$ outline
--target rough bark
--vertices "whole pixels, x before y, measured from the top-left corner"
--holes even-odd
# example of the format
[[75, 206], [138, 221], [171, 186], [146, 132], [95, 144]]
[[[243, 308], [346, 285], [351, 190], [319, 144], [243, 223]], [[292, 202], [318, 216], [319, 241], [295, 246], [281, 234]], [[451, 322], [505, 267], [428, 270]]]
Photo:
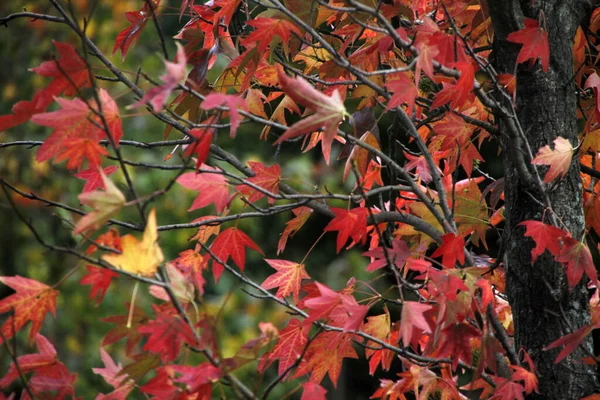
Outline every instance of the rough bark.
[[[559, 399], [578, 399], [594, 392], [598, 384], [594, 367], [583, 365], [580, 360], [588, 355], [581, 347], [560, 364], [553, 363], [559, 350], [547, 351], [541, 350], [558, 338], [584, 325], [589, 323], [588, 302], [589, 297], [584, 283], [569, 291], [564, 268], [547, 252], [532, 265], [530, 252], [534, 242], [524, 236], [524, 229], [517, 224], [526, 220], [541, 220], [546, 209], [538, 203], [544, 199], [540, 193], [527, 188], [516, 169], [513, 142], [506, 124], [500, 122], [504, 152], [505, 184], [505, 210], [506, 226], [504, 237], [506, 253], [504, 259], [507, 282], [507, 293], [513, 312], [516, 348], [525, 347], [535, 362], [540, 383], [540, 394], [530, 398]], [[549, 144], [558, 136], [568, 138], [573, 145], [577, 144], [576, 92], [572, 52], [573, 39], [577, 28], [592, 5], [590, 1], [567, 1], [547, 0], [542, 2], [527, 0], [488, 0], [495, 33], [493, 63], [498, 73], [515, 71], [515, 62], [520, 46], [506, 41], [506, 35], [523, 27], [523, 16], [545, 21], [550, 43], [550, 70], [544, 74], [538, 62], [535, 66], [521, 65], [517, 70], [517, 115], [534, 155], [541, 146]], [[565, 179], [548, 189], [548, 196], [554, 213], [575, 238], [580, 238], [585, 228], [582, 204], [582, 187], [579, 172], [579, 162], [575, 158]], [[591, 352], [592, 344], [590, 336], [582, 345]], [[525, 152], [525, 160], [531, 161]]]

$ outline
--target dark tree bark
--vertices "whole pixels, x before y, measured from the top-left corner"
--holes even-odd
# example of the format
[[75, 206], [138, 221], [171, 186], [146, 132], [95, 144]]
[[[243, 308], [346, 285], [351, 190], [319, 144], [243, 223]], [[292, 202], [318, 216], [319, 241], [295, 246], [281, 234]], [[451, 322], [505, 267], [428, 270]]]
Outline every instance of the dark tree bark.
[[[554, 363], [559, 349], [548, 351], [541, 350], [558, 338], [584, 325], [589, 323], [588, 303], [589, 295], [583, 282], [570, 291], [568, 287], [564, 268], [547, 252], [532, 265], [531, 258], [532, 240], [524, 236], [524, 229], [517, 224], [526, 220], [541, 220], [545, 212], [547, 223], [550, 211], [540, 203], [544, 203], [544, 194], [525, 182], [523, 174], [518, 172], [516, 151], [521, 151], [527, 164], [531, 161], [524, 146], [524, 141], [519, 142], [510, 131], [506, 117], [500, 124], [504, 152], [505, 182], [505, 206], [506, 228], [504, 235], [506, 253], [504, 259], [507, 281], [507, 294], [512, 308], [515, 327], [515, 345], [517, 349], [525, 347], [535, 362], [540, 382], [540, 394], [530, 398], [559, 399], [578, 399], [593, 392], [599, 386], [594, 367], [583, 365], [579, 359], [589, 355], [581, 347], [559, 364]], [[523, 17], [538, 19], [544, 23], [549, 34], [550, 52], [550, 68], [546, 74], [538, 63], [533, 68], [524, 63], [517, 70], [517, 113], [522, 130], [534, 154], [543, 146], [551, 143], [559, 136], [569, 139], [575, 147], [577, 141], [576, 92], [572, 51], [573, 40], [577, 28], [591, 10], [593, 1], [557, 0], [534, 1], [528, 0], [490, 0], [488, 3], [495, 33], [493, 63], [498, 73], [515, 71], [515, 61], [521, 46], [506, 41], [507, 34], [523, 28]], [[581, 238], [585, 227], [578, 156], [574, 158], [567, 176], [556, 185], [548, 188], [546, 192], [555, 216], [575, 238]], [[590, 337], [581, 345], [591, 353], [592, 343]], [[527, 165], [529, 172], [534, 172], [531, 165]]]

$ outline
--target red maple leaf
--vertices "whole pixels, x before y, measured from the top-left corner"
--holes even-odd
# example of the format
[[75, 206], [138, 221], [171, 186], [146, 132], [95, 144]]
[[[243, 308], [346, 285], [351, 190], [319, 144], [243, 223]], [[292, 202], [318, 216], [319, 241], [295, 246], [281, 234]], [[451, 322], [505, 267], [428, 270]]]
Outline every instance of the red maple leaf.
[[345, 109], [340, 93], [335, 89], [331, 97], [321, 92], [317, 91], [309, 82], [300, 77], [295, 78], [290, 78], [283, 72], [281, 68], [277, 68], [278, 79], [283, 91], [297, 103], [303, 105], [314, 114], [299, 121], [287, 129], [286, 131], [274, 144], [280, 143], [288, 139], [298, 136], [311, 133], [319, 129], [323, 128], [322, 149], [326, 162], [329, 163], [331, 146], [335, 137], [337, 136], [338, 126], [347, 113]]
[[130, 108], [134, 108], [142, 106], [148, 103], [151, 105], [153, 110], [157, 112], [161, 111], [167, 99], [171, 93], [177, 86], [181, 82], [186, 78], [186, 67], [187, 59], [183, 47], [177, 42], [177, 51], [176, 62], [165, 61], [166, 74], [160, 77], [164, 84], [149, 89], [139, 101], [127, 107]]
[[394, 93], [388, 102], [386, 110], [400, 106], [405, 103], [407, 104], [407, 114], [412, 115], [415, 100], [418, 94], [417, 88], [412, 80], [404, 73], [401, 73], [394, 76], [394, 78], [385, 84], [386, 88]]
[[[255, 242], [250, 239], [244, 232], [237, 228], [233, 227], [221, 232], [214, 241], [210, 248], [213, 253], [217, 257], [225, 264], [230, 256], [241, 271], [244, 271], [246, 256], [246, 247], [247, 247], [256, 251], [262, 255], [264, 255], [262, 251]], [[213, 275], [217, 283], [224, 268], [221, 264], [214, 261], [212, 266], [213, 270]]]
[[465, 255], [464, 251], [465, 243], [463, 236], [458, 236], [453, 233], [448, 233], [442, 236], [442, 245], [439, 246], [432, 255], [432, 257], [437, 257], [442, 256], [442, 263], [445, 268], [454, 268], [457, 261], [462, 265], [465, 260]]
[[[394, 238], [392, 241], [392, 248], [386, 248], [387, 254], [390, 259], [398, 269], [402, 269], [405, 262], [411, 253], [409, 248], [405, 241]], [[370, 272], [375, 271], [387, 265], [387, 260], [385, 256], [384, 248], [380, 246], [374, 249], [367, 251], [361, 255], [371, 257], [372, 261], [367, 267], [366, 270]]]
[[[213, 139], [213, 129], [211, 128], [202, 129], [200, 128], [196, 129], [192, 129], [188, 131], [188, 134], [196, 139], [195, 141], [188, 145], [184, 153], [185, 156], [191, 156], [192, 154], [196, 154], [196, 172], [204, 162], [207, 160], [209, 155], [210, 149]], [[213, 119], [211, 118], [207, 123], [212, 123]]]
[[[58, 361], [56, 351], [53, 345], [43, 336], [38, 333], [35, 337], [39, 353], [25, 355], [17, 357], [16, 362], [18, 366], [13, 362], [9, 367], [8, 371], [0, 380], [0, 387], [6, 388], [15, 380], [27, 373], [33, 372], [33, 376], [28, 380], [28, 387], [33, 393], [40, 398], [52, 398], [61, 399], [69, 397], [74, 398], [75, 396], [74, 390], [75, 374], [70, 374], [65, 365]], [[49, 392], [52, 391], [52, 396], [50, 393], [42, 394], [42, 392]]]
[[207, 260], [200, 254], [193, 250], [189, 249], [180, 253], [178, 257], [172, 261], [183, 273], [187, 278], [191, 280], [198, 291], [202, 295], [204, 292], [204, 286], [206, 282], [203, 277], [202, 271], [207, 268]]
[[207, 362], [205, 362], [197, 366], [176, 365], [172, 367], [174, 371], [182, 375], [182, 376], [174, 379], [175, 382], [184, 383], [189, 394], [197, 394], [197, 399], [211, 399], [212, 383], [218, 381], [221, 375], [221, 369], [212, 365]]
[[305, 362], [301, 364], [296, 371], [294, 378], [311, 372], [310, 381], [320, 383], [327, 373], [335, 388], [341, 371], [342, 363], [344, 358], [359, 358], [352, 345], [352, 341], [353, 335], [340, 332], [322, 332], [311, 342], [305, 356]]
[[184, 342], [190, 345], [196, 345], [196, 339], [192, 330], [188, 324], [178, 315], [173, 315], [167, 311], [160, 311], [159, 307], [153, 306], [156, 313], [156, 319], [148, 322], [138, 327], [138, 332], [144, 335], [148, 335], [147, 341], [143, 348], [143, 350], [159, 354], [163, 362], [171, 362], [178, 358], [181, 347]]
[[230, 195], [228, 183], [225, 177], [221, 174], [219, 169], [204, 165], [202, 169], [212, 171], [215, 173], [207, 172], [196, 173], [192, 172], [182, 174], [176, 181], [186, 188], [200, 192], [192, 204], [188, 211], [192, 211], [199, 208], [205, 207], [212, 203], [215, 205], [216, 210], [220, 213], [225, 209], [232, 199], [234, 195]]
[[[98, 168], [91, 168], [78, 172], [75, 177], [86, 181], [82, 193], [91, 192], [99, 188], [106, 190], [104, 186], [103, 181]], [[108, 177], [116, 171], [120, 167], [116, 166], [110, 166], [103, 169], [104, 174]]]
[[519, 31], [513, 32], [508, 35], [506, 40], [515, 43], [519, 43], [523, 45], [516, 60], [517, 63], [522, 63], [530, 59], [530, 64], [533, 64], [539, 57], [544, 72], [548, 72], [549, 64], [549, 51], [548, 34], [539, 24], [537, 20], [528, 18], [524, 18], [524, 23], [525, 27]]
[[460, 108], [468, 104], [474, 97], [473, 89], [474, 85], [475, 71], [472, 64], [468, 62], [458, 62], [451, 65], [461, 72], [456, 84], [444, 84], [442, 90], [436, 94], [431, 107], [440, 107], [450, 102], [450, 107], [453, 109]]
[[292, 294], [295, 302], [297, 303], [299, 294], [301, 287], [301, 283], [302, 279], [310, 279], [310, 276], [306, 272], [304, 264], [299, 264], [291, 261], [270, 259], [265, 259], [266, 262], [277, 271], [276, 273], [271, 275], [263, 282], [261, 286], [266, 289], [272, 289], [278, 286], [278, 290], [276, 296], [282, 299]]
[[355, 332], [359, 330], [362, 326], [369, 310], [369, 306], [365, 305], [359, 305], [355, 298], [350, 295], [342, 295], [341, 298], [343, 307], [347, 314], [343, 327], [343, 332]]
[[307, 325], [319, 319], [329, 319], [334, 311], [334, 310], [342, 308], [342, 295], [339, 293], [318, 282], [314, 282], [318, 290], [318, 294], [314, 294], [307, 299], [306, 296], [303, 300], [303, 304], [311, 310], [308, 318], [304, 321]]
[[258, 372], [262, 374], [275, 360], [279, 360], [278, 372], [279, 376], [289, 369], [297, 360], [301, 355], [308, 340], [307, 337], [310, 327], [304, 324], [297, 319], [291, 319], [286, 327], [279, 332], [278, 342], [270, 352], [264, 354], [261, 358], [258, 367]]
[[200, 105], [201, 109], [208, 110], [213, 109], [224, 105], [228, 107], [230, 118], [230, 137], [235, 138], [237, 130], [241, 122], [240, 115], [238, 111], [239, 107], [245, 111], [248, 111], [248, 106], [245, 99], [238, 96], [219, 93], [212, 93], [207, 95]]
[[566, 264], [566, 272], [569, 285], [571, 289], [577, 285], [585, 272], [595, 286], [600, 288], [600, 283], [598, 280], [597, 272], [589, 249], [587, 245], [570, 237], [563, 237], [561, 250], [556, 260], [565, 264]]
[[533, 248], [531, 253], [532, 263], [536, 261], [537, 257], [543, 254], [546, 249], [557, 258], [560, 254], [560, 246], [559, 239], [569, 236], [566, 232], [553, 226], [544, 224], [545, 223], [538, 221], [530, 220], [522, 222], [517, 225], [526, 227], [525, 236], [531, 237], [535, 243], [535, 247]]
[[247, 44], [255, 43], [259, 54], [262, 54], [273, 41], [276, 36], [286, 45], [289, 43], [290, 37], [292, 31], [300, 37], [303, 36], [299, 28], [291, 22], [283, 19], [269, 18], [265, 18], [259, 17], [247, 22], [251, 26], [256, 29], [248, 35], [242, 42], [243, 45], [247, 47]]
[[442, 330], [442, 337], [438, 347], [435, 352], [436, 357], [440, 357], [451, 356], [453, 370], [457, 370], [456, 369], [460, 360], [465, 361], [468, 365], [472, 365], [472, 351], [471, 338], [479, 338], [481, 335], [478, 329], [465, 322], [460, 323], [452, 324]]
[[92, 368], [92, 371], [96, 374], [101, 375], [108, 384], [114, 387], [115, 390], [109, 394], [99, 395], [97, 399], [125, 400], [130, 392], [135, 388], [135, 382], [129, 378], [128, 375], [124, 372], [121, 364], [116, 364], [108, 353], [101, 346], [100, 351], [101, 359], [104, 364], [105, 368]]
[[128, 307], [128, 312], [124, 315], [118, 315], [102, 318], [101, 321], [118, 325], [111, 329], [104, 337], [101, 343], [103, 347], [117, 342], [126, 337], [126, 354], [130, 355], [137, 344], [141, 340], [143, 336], [139, 333], [137, 329], [142, 323], [146, 322], [147, 317], [144, 311], [138, 307], [133, 307], [133, 311], [129, 311], [130, 304]]
[[[56, 317], [56, 300], [59, 292], [44, 284], [34, 280], [18, 276], [10, 277], [2, 276], [0, 281], [17, 292], [0, 301], [0, 314], [5, 313], [11, 313], [2, 327], [3, 336], [6, 340], [10, 338], [25, 325], [28, 321], [32, 321], [29, 338], [32, 342], [41, 327], [47, 311]], [[0, 345], [3, 341], [0, 336]]]
[[90, 296], [90, 299], [97, 297], [96, 304], [100, 304], [102, 301], [110, 285], [112, 278], [118, 278], [119, 274], [109, 269], [88, 265], [86, 267], [89, 273], [81, 279], [80, 283], [83, 285], [92, 285]]
[[40, 66], [30, 69], [42, 76], [54, 78], [52, 82], [41, 91], [39, 93], [40, 97], [35, 107], [45, 109], [52, 102], [54, 97], [63, 94], [67, 96], [74, 96], [79, 88], [90, 86], [90, 74], [86, 63], [77, 53], [73, 46], [62, 42], [52, 41], [61, 56], [56, 60], [43, 62]]
[[431, 333], [431, 328], [429, 323], [425, 318], [424, 313], [432, 309], [431, 305], [421, 303], [412, 301], [405, 301], [402, 305], [402, 310], [400, 324], [400, 335], [406, 348], [411, 344], [413, 333], [418, 332], [419, 334], [423, 332]]
[[146, 3], [142, 9], [138, 11], [130, 11], [125, 13], [126, 18], [131, 25], [124, 29], [117, 35], [112, 54], [114, 55], [119, 49], [122, 54], [122, 61], [124, 61], [127, 53], [131, 45], [135, 43], [145, 26], [148, 20], [151, 19], [152, 11], [149, 10]]
[[[248, 163], [251, 169], [255, 172], [256, 176], [247, 179], [247, 181], [256, 185], [275, 195], [279, 194], [279, 186], [281, 179], [281, 169], [279, 165], [275, 164], [269, 167], [266, 166], [260, 162], [249, 161]], [[245, 184], [236, 186], [236, 190], [248, 197], [248, 201], [253, 202], [257, 201], [266, 195], [262, 192], [252, 187]], [[268, 196], [268, 203], [271, 204], [275, 203], [276, 199]]]
[[336, 217], [324, 228], [324, 231], [338, 231], [338, 235], [336, 243], [336, 251], [339, 252], [350, 237], [353, 242], [352, 244], [360, 242], [365, 243], [367, 238], [367, 222], [368, 210], [361, 207], [353, 209], [349, 211], [347, 209], [332, 207], [331, 210], [335, 213]]
[[324, 388], [314, 382], [310, 381], [302, 384], [303, 392], [302, 396], [300, 400], [326, 400], [325, 396], [327, 392]]
[[295, 217], [286, 223], [286, 227], [283, 232], [278, 243], [277, 254], [279, 254], [285, 250], [286, 245], [288, 237], [293, 237], [296, 232], [302, 227], [311, 215], [313, 210], [306, 206], [302, 206], [294, 209], [291, 211], [294, 213]]

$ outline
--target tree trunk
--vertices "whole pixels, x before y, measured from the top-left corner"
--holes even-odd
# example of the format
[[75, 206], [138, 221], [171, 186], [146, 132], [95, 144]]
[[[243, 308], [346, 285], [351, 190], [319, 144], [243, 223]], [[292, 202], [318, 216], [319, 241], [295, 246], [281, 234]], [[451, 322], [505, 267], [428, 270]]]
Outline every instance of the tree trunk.
[[[528, 165], [530, 160], [525, 148], [511, 150], [512, 141], [505, 125], [500, 120], [505, 173], [505, 211], [506, 225], [503, 239], [505, 246], [504, 266], [506, 270], [507, 295], [512, 308], [515, 328], [515, 348], [526, 348], [535, 362], [540, 385], [540, 394], [530, 398], [559, 399], [578, 399], [593, 392], [598, 383], [594, 367], [582, 364], [580, 359], [589, 355], [581, 347], [559, 364], [553, 363], [560, 349], [549, 351], [541, 350], [558, 338], [584, 325], [589, 323], [588, 302], [589, 297], [584, 281], [570, 291], [568, 287], [564, 267], [547, 252], [532, 265], [531, 258], [532, 240], [524, 236], [524, 229], [517, 224], [526, 220], [541, 220], [546, 212], [545, 222], [548, 223], [548, 213], [552, 212], [574, 238], [581, 238], [585, 227], [582, 203], [582, 186], [580, 178], [578, 157], [574, 157], [571, 167], [565, 178], [547, 190], [552, 210], [544, 210], [542, 194], [528, 190], [516, 168], [514, 150], [521, 150]], [[538, 61], [534, 67], [523, 63], [517, 70], [517, 115], [523, 131], [534, 155], [540, 147], [552, 143], [558, 135], [568, 139], [577, 146], [577, 103], [572, 51], [573, 40], [577, 28], [591, 8], [592, 1], [548, 0], [544, 1], [518, 0], [488, 0], [495, 34], [492, 61], [498, 73], [514, 73], [516, 58], [521, 46], [506, 41], [507, 34], [523, 28], [523, 17], [539, 19], [548, 32], [550, 48], [550, 69], [544, 73]], [[581, 345], [592, 352], [591, 335]], [[532, 165], [527, 166], [533, 172]]]

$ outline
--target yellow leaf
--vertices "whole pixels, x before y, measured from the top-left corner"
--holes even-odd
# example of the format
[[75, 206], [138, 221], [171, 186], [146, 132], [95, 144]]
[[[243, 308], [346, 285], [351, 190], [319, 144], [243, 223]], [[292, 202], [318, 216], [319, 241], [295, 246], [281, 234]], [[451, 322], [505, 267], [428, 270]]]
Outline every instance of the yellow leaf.
[[122, 254], [115, 254], [105, 255], [101, 258], [118, 268], [128, 272], [145, 276], [153, 276], [164, 259], [163, 254], [157, 242], [158, 237], [155, 210], [154, 208], [149, 215], [142, 241], [138, 241], [134, 236], [129, 234], [121, 238]]

